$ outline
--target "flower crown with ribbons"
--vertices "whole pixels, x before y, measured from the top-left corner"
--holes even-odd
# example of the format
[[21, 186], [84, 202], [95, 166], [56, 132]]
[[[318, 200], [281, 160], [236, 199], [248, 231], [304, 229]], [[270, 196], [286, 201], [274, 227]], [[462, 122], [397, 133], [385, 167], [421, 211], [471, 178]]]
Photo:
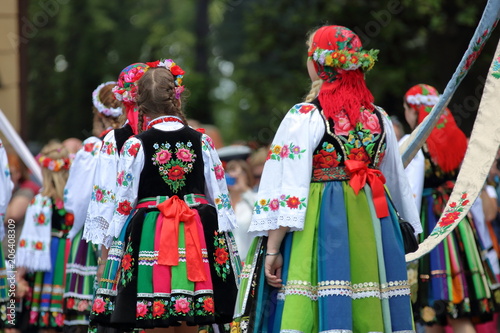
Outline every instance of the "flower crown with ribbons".
[[56, 172], [63, 170], [69, 170], [71, 163], [71, 159], [69, 158], [54, 159], [38, 154], [36, 157], [36, 159], [40, 165], [41, 166], [50, 170]]
[[114, 86], [118, 83], [114, 81], [111, 81], [100, 84], [93, 92], [92, 95], [92, 99], [94, 107], [103, 115], [115, 118], [119, 117], [123, 112], [121, 107], [113, 108], [105, 106], [100, 100], [99, 95], [102, 88], [108, 85], [112, 85]]
[[179, 66], [171, 59], [162, 59], [164, 60], [159, 60], [152, 62], [148, 62], [145, 64], [149, 67], [146, 70], [150, 68], [156, 68], [161, 67], [165, 68], [171, 72], [174, 77], [175, 89], [174, 87], [175, 93], [175, 98], [179, 100], [181, 95], [184, 90], [184, 86], [182, 84], [183, 76], [185, 73], [183, 69]]

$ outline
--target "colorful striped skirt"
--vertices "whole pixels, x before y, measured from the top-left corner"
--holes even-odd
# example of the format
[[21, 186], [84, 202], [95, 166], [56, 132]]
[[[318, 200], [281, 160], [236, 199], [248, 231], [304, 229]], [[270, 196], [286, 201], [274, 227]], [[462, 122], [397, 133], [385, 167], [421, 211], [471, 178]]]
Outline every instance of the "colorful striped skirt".
[[72, 241], [68, 262], [66, 268], [66, 285], [64, 297], [65, 309], [65, 325], [69, 326], [78, 325], [88, 325], [89, 321], [88, 317], [90, 313], [92, 301], [94, 294], [94, 288], [95, 278], [97, 271], [97, 252], [95, 247], [91, 244], [82, 239], [83, 228], [75, 237]]
[[69, 252], [69, 241], [65, 238], [61, 238], [53, 236], [51, 240], [50, 248], [51, 258], [51, 271], [47, 272], [35, 272], [31, 287], [33, 291], [31, 303], [30, 316], [29, 322], [31, 326], [42, 328], [62, 328], [64, 325], [64, 315], [63, 298], [65, 287], [65, 268]]
[[266, 282], [263, 266], [265, 260], [266, 238], [257, 238], [253, 243], [243, 269], [232, 332], [291, 332], [295, 333], [338, 332], [413, 332], [413, 323], [403, 244], [399, 223], [394, 208], [389, 206], [390, 215], [381, 219], [377, 218], [370, 189], [367, 185], [357, 196], [345, 180], [322, 183], [311, 183], [304, 230], [287, 233], [280, 249], [284, 259], [282, 270], [283, 285], [281, 289], [270, 287]]
[[[418, 295], [415, 305], [415, 318], [428, 325], [436, 324], [446, 325], [448, 317], [453, 319], [460, 318], [474, 318], [475, 322], [492, 320], [493, 302], [486, 271], [481, 258], [479, 242], [474, 232], [474, 228], [470, 220], [466, 218], [434, 249], [428, 254], [422, 257], [419, 262]], [[442, 187], [437, 190], [425, 189], [422, 204], [422, 211], [421, 216], [423, 232], [420, 236], [421, 241], [426, 238], [433, 229], [437, 222], [452, 189]]]
[[[92, 324], [126, 329], [176, 326], [183, 321], [190, 325], [218, 324], [229, 323], [232, 319], [237, 290], [236, 266], [240, 260], [232, 255], [238, 251], [231, 248], [234, 242], [227, 233], [218, 232], [217, 214], [214, 207], [204, 204], [199, 204], [192, 208], [195, 220], [189, 225], [183, 222], [178, 223], [177, 234], [168, 234], [169, 239], [162, 238], [162, 232], [165, 223], [174, 223], [170, 220], [165, 220], [163, 214], [154, 206], [140, 204], [123, 229], [119, 239], [114, 241], [110, 251], [103, 277], [100, 282], [92, 308], [91, 317]], [[161, 245], [166, 243], [178, 244], [174, 250], [177, 260], [175, 265], [158, 264]], [[200, 243], [199, 264], [195, 264], [191, 250], [193, 235], [197, 235], [196, 241]], [[206, 279], [199, 281], [192, 281], [189, 275], [192, 269], [203, 274]]]

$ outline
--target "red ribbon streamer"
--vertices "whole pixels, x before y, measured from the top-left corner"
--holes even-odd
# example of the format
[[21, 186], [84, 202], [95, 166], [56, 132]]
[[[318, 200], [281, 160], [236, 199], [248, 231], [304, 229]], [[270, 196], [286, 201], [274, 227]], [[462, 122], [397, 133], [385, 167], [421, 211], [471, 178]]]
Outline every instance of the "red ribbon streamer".
[[195, 216], [195, 212], [191, 210], [187, 204], [177, 196], [173, 196], [157, 206], [163, 217], [163, 223], [160, 240], [161, 239], [158, 256], [158, 264], [172, 266], [177, 266], [179, 261], [178, 243], [179, 227], [179, 223], [183, 222], [185, 227], [186, 261], [188, 280], [195, 282], [206, 281], [207, 277], [203, 268], [202, 252], [197, 229]]
[[349, 184], [353, 189], [356, 195], [357, 195], [367, 182], [371, 188], [373, 201], [378, 218], [381, 218], [389, 216], [388, 204], [385, 195], [384, 183], [387, 181], [381, 171], [369, 168], [365, 162], [354, 160], [347, 160], [345, 163], [347, 170], [351, 177]]

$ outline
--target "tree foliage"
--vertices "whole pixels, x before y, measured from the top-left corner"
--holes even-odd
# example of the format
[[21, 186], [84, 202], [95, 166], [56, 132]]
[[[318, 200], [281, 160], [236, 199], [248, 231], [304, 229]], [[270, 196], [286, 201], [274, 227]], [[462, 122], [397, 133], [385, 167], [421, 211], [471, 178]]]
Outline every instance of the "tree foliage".
[[[380, 48], [379, 61], [367, 76], [368, 84], [375, 96], [376, 102], [391, 114], [402, 115], [402, 96], [409, 87], [417, 83], [428, 83], [443, 91], [468, 45], [486, 2], [482, 0], [472, 4], [463, 0], [446, 1], [438, 0], [339, 0], [333, 1], [271, 0], [229, 0], [177, 1], [143, 0], [114, 2], [110, 1], [66, 1], [28, 43], [29, 70], [28, 107], [30, 140], [46, 141], [52, 138], [89, 137], [91, 130], [91, 92], [101, 82], [116, 79], [121, 69], [133, 62], [172, 58], [186, 70], [185, 83], [190, 92], [186, 105], [187, 115], [206, 123], [216, 122], [228, 143], [237, 139], [269, 142], [285, 112], [308, 92], [310, 83], [305, 66], [307, 32], [324, 24], [345, 25], [359, 34], [366, 48]], [[497, 30], [449, 105], [463, 129], [469, 132], [479, 101], [483, 83], [499, 34]], [[30, 2], [29, 13], [31, 17], [44, 10], [38, 2]]]

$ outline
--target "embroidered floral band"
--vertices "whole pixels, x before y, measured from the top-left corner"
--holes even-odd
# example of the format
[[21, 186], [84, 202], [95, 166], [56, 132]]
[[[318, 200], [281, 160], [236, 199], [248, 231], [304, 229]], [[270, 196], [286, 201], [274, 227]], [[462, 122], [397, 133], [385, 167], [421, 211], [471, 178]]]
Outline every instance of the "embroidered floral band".
[[342, 167], [323, 168], [317, 169], [313, 169], [312, 179], [312, 182], [323, 182], [337, 180], [349, 180], [350, 178], [346, 171], [346, 168], [342, 166]]
[[365, 72], [371, 70], [378, 59], [377, 58], [379, 50], [360, 51], [356, 52], [345, 50], [328, 50], [316, 48], [311, 58], [319, 64], [326, 67], [339, 68], [345, 70], [354, 70], [360, 68]]
[[[155, 207], [159, 204], [165, 201], [170, 198], [167, 196], [159, 196], [155, 197], [149, 197], [141, 199], [137, 205], [137, 209], [142, 208], [150, 208]], [[196, 206], [200, 204], [208, 204], [208, 202], [205, 195], [201, 194], [194, 194], [193, 193], [184, 195], [184, 201], [191, 207]]]

